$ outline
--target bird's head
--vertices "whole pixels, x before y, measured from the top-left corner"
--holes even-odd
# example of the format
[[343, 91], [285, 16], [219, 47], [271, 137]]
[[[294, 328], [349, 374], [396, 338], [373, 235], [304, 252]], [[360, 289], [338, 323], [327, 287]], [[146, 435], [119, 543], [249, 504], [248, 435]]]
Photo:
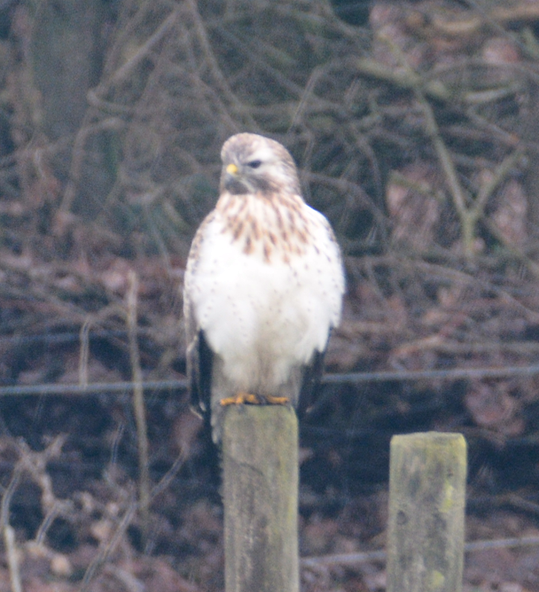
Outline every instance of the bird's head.
[[233, 136], [226, 141], [221, 152], [221, 157], [223, 164], [220, 186], [222, 192], [226, 191], [234, 195], [249, 194], [256, 194], [269, 195], [278, 191], [283, 187], [293, 191], [296, 195], [301, 195], [297, 170], [291, 155], [280, 143], [259, 135], [247, 133], [242, 133]]

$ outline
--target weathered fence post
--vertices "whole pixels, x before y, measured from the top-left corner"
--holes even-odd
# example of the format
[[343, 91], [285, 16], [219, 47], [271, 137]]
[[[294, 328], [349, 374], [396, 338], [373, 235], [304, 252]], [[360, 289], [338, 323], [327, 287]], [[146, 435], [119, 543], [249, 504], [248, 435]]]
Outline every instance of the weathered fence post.
[[459, 592], [462, 587], [466, 466], [466, 443], [463, 435], [429, 432], [393, 437], [391, 441], [389, 519], [388, 535], [387, 592]]
[[225, 409], [222, 444], [225, 550], [225, 592], [299, 592], [298, 525], [298, 426], [295, 412], [291, 408], [280, 406], [231, 405]]

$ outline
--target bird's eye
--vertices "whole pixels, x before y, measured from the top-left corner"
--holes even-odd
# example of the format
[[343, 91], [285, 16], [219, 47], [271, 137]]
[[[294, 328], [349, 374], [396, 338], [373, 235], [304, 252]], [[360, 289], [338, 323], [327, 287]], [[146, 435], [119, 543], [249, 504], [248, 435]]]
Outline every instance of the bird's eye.
[[260, 167], [262, 163], [260, 160], [254, 160], [247, 163], [247, 165], [251, 168], [255, 169]]

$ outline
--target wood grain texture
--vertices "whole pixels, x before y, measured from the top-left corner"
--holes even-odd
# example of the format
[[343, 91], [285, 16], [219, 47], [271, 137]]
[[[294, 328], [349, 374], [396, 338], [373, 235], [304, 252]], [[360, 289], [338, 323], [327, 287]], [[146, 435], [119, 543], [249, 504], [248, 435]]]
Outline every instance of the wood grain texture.
[[283, 406], [266, 406], [232, 405], [225, 409], [222, 442], [225, 533], [225, 592], [299, 592], [298, 526], [298, 430], [296, 414], [291, 408]]

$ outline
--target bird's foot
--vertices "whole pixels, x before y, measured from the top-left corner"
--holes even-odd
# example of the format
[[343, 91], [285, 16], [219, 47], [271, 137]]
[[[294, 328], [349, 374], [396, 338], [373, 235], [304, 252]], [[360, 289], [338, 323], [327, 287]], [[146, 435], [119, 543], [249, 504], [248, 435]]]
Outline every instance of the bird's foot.
[[252, 404], [262, 404], [263, 401], [257, 396], [253, 394], [241, 392], [233, 396], [225, 398], [220, 401], [221, 406], [238, 405], [247, 403]]
[[272, 405], [285, 405], [289, 403], [289, 397], [284, 397], [267, 395], [263, 397], [244, 392], [241, 392], [233, 396], [225, 398], [220, 401], [221, 406], [237, 405], [246, 404], [261, 405], [265, 404]]
[[288, 397], [280, 396], [273, 396], [269, 395], [265, 397], [265, 399], [266, 403], [272, 405], [285, 405], [289, 403], [289, 399]]

